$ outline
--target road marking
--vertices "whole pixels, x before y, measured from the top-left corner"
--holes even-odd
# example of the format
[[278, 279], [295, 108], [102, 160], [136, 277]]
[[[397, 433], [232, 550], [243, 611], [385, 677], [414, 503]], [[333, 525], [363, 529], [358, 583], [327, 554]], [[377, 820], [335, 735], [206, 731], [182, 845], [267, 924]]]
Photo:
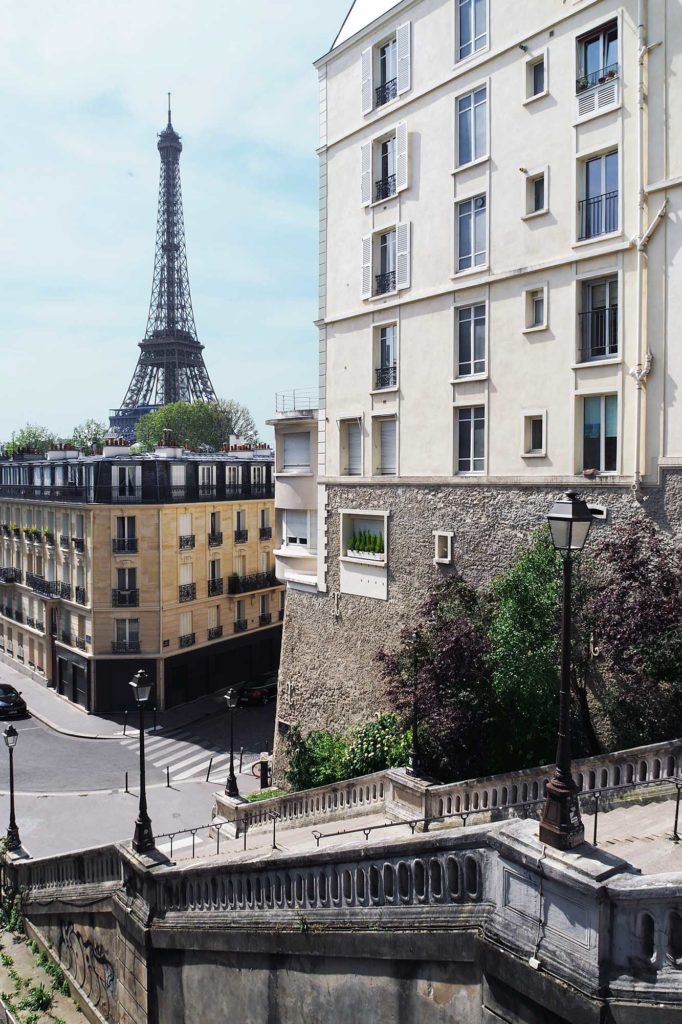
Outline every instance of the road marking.
[[[191, 835], [185, 838], [172, 841], [172, 847], [174, 851], [180, 849], [192, 846], [193, 838]], [[158, 851], [164, 853], [170, 853], [171, 847], [171, 842], [156, 846]], [[203, 842], [202, 838], [195, 835], [194, 840], [195, 844], [199, 844]]]
[[229, 759], [229, 753], [210, 758], [201, 764], [193, 766], [193, 767], [177, 775], [173, 775], [174, 780], [180, 781], [190, 777], [196, 773], [203, 772], [211, 763], [215, 767], [216, 765]]
[[[152, 762], [155, 767], [164, 767], [171, 766], [178, 767], [177, 763], [179, 758], [183, 758], [192, 751], [198, 749], [195, 745], [189, 743], [180, 745], [177, 750], [161, 752], [162, 756], [161, 760]], [[207, 751], [203, 750], [201, 752], [197, 752], [197, 756], [205, 756]]]
[[[204, 749], [192, 756], [171, 766], [173, 772], [183, 768], [192, 763], [208, 756], [210, 756], [210, 753]], [[155, 761], [155, 767], [165, 766], [166, 762], [162, 761], [157, 764]]]

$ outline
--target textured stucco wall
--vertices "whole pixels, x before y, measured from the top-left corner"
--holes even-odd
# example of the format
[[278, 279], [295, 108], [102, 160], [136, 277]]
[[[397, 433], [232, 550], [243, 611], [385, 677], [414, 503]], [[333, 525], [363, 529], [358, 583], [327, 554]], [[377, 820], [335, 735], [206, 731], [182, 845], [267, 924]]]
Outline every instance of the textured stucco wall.
[[[445, 575], [457, 569], [470, 584], [486, 583], [508, 565], [516, 549], [545, 518], [552, 501], [562, 493], [556, 486], [431, 486], [398, 484], [394, 486], [328, 486], [327, 544], [328, 558], [327, 593], [313, 594], [288, 590], [279, 681], [278, 719], [301, 727], [304, 732], [317, 728], [346, 728], [387, 706], [376, 662], [377, 651], [396, 648], [402, 627], [411, 625], [419, 605]], [[339, 509], [382, 509], [390, 512], [388, 531], [388, 601], [339, 594]], [[592, 504], [606, 505], [608, 522], [596, 524], [591, 540], [611, 525], [638, 516], [648, 516], [665, 531], [682, 535], [682, 471], [666, 472], [662, 487], [645, 489], [636, 500], [630, 487], [587, 484], [578, 492]], [[453, 567], [433, 565], [433, 530], [453, 530]], [[281, 766], [282, 745], [279, 735], [276, 739], [276, 764]]]

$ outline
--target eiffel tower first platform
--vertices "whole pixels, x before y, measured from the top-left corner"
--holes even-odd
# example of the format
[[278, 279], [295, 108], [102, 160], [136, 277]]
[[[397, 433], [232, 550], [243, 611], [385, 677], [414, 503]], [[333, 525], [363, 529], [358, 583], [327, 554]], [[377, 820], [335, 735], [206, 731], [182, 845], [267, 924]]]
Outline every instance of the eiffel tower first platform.
[[139, 343], [140, 353], [134, 374], [120, 408], [112, 411], [110, 418], [111, 434], [134, 440], [136, 424], [142, 416], [164, 405], [179, 401], [216, 401], [216, 396], [203, 359], [203, 346], [198, 340], [191, 301], [187, 264], [179, 162], [182, 145], [180, 137], [172, 126], [169, 94], [168, 123], [159, 136], [158, 147], [161, 161], [154, 272], [148, 319], [144, 339]]

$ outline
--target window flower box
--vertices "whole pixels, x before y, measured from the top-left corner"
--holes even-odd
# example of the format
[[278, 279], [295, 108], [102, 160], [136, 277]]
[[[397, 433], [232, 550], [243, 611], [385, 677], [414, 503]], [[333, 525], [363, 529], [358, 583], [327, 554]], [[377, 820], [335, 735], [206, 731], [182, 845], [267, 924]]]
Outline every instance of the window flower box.
[[346, 553], [346, 557], [366, 561], [374, 561], [381, 562], [385, 561], [385, 556], [383, 553], [370, 551], [366, 551], [349, 548]]

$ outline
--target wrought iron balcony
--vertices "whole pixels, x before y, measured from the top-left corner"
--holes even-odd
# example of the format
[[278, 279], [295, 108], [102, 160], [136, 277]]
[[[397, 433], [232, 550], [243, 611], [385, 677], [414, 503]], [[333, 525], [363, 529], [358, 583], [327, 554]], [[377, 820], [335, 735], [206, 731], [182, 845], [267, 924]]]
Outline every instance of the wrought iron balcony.
[[223, 592], [223, 578], [214, 578], [208, 580], [208, 595], [209, 597], [221, 595]]
[[280, 621], [284, 621], [284, 608], [280, 608], [278, 612], [278, 617]]
[[263, 626], [271, 624], [272, 620], [272, 613], [261, 613], [259, 616], [259, 625]]
[[190, 633], [178, 637], [178, 644], [180, 648], [186, 648], [191, 646], [195, 644], [195, 633]]
[[375, 201], [377, 202], [392, 197], [396, 194], [396, 174], [391, 174], [375, 182]]
[[375, 289], [375, 294], [384, 294], [396, 290], [396, 272], [394, 271], [387, 272], [375, 275], [376, 286]]
[[248, 530], [234, 530], [234, 542], [237, 544], [246, 543], [248, 540]]
[[71, 585], [61, 581], [56, 585], [57, 589], [57, 596], [65, 600], [71, 600]]
[[187, 550], [195, 548], [195, 535], [184, 535], [179, 537], [179, 550]]
[[228, 576], [228, 594], [237, 594], [270, 588], [279, 585], [273, 569], [268, 571], [256, 573], [246, 576], [240, 576], [235, 574]]
[[382, 367], [375, 370], [375, 389], [382, 389], [396, 386], [397, 382], [397, 366]]
[[84, 637], [76, 636], [74, 639], [74, 645], [79, 649], [84, 651], [86, 648], [86, 642]]
[[581, 344], [580, 351], [580, 359], [584, 362], [608, 358], [618, 355], [618, 306], [614, 305], [607, 308], [596, 309], [579, 315]]
[[72, 646], [72, 640], [70, 632], [62, 631], [61, 634], [61, 642], [69, 646]]
[[54, 545], [54, 535], [51, 531], [45, 530], [43, 532], [43, 537], [46, 543], [51, 546]]
[[138, 539], [135, 537], [125, 537], [123, 538], [114, 538], [112, 541], [112, 550], [114, 554], [125, 553], [129, 554], [138, 552]]
[[619, 77], [619, 67], [618, 63], [614, 63], [589, 74], [579, 77], [576, 81], [576, 93], [579, 94], [613, 79]]
[[45, 578], [39, 575], [31, 573], [26, 573], [26, 585], [35, 592], [47, 597], [53, 596], [54, 592], [54, 583], [46, 580]]
[[70, 537], [67, 535], [60, 535], [60, 547], [63, 549], [69, 549], [70, 545]]
[[112, 607], [139, 607], [139, 589], [130, 589], [126, 590], [112, 589]]
[[26, 621], [26, 625], [31, 628], [35, 629], [35, 619], [27, 616]]
[[272, 529], [271, 525], [266, 527], [260, 527], [259, 532], [259, 540], [268, 540], [272, 538]]
[[208, 547], [215, 547], [220, 546], [223, 542], [223, 532], [218, 532], [216, 533], [209, 533], [208, 538]]
[[385, 104], [397, 96], [397, 78], [394, 78], [375, 88], [375, 106], [379, 107]]
[[179, 602], [185, 602], [196, 599], [196, 586], [195, 582], [190, 584], [183, 584], [179, 586]]
[[9, 583], [22, 583], [22, 574], [21, 570], [11, 567], [6, 567], [4, 568], [0, 568], [0, 582]]
[[217, 626], [211, 627], [208, 630], [208, 639], [209, 641], [217, 639], [223, 637], [223, 628], [222, 624]]
[[37, 630], [44, 633], [45, 631], [45, 626], [44, 622], [43, 622], [36, 620], [35, 626], [36, 630]]
[[85, 588], [77, 586], [75, 589], [75, 600], [77, 604], [86, 605], [86, 597]]
[[24, 615], [22, 610], [15, 608], [13, 612], [13, 617], [16, 622], [23, 623], [24, 621]]
[[248, 627], [248, 619], [236, 619], [234, 623], [234, 632], [239, 632], [246, 631]]
[[72, 543], [75, 550], [82, 553], [84, 550], [84, 538], [74, 537], [72, 539]]
[[618, 227], [618, 202], [619, 194], [617, 190], [580, 201], [578, 205], [579, 223], [579, 241], [616, 231]]
[[140, 653], [140, 640], [118, 640], [112, 642], [112, 654], [135, 654]]

